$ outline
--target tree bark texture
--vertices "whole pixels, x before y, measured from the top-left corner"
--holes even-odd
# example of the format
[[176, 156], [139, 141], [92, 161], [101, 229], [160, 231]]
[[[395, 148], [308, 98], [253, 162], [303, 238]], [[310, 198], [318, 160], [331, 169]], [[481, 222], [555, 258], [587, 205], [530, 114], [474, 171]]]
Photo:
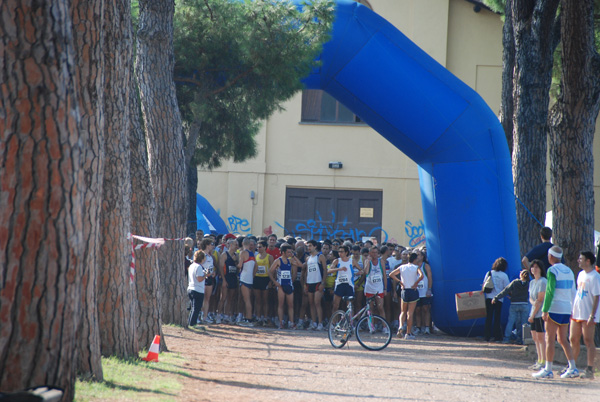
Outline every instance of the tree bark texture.
[[81, 297], [81, 319], [78, 331], [77, 370], [80, 376], [102, 382], [103, 376], [100, 349], [100, 339], [97, 306], [97, 260], [100, 249], [100, 218], [104, 157], [103, 84], [104, 78], [102, 49], [103, 39], [102, 34], [103, 0], [93, 2], [77, 0], [71, 2], [71, 13], [75, 46], [78, 85], [78, 97], [81, 116], [81, 122], [79, 130], [82, 140], [86, 142], [84, 162], [84, 177], [86, 189], [84, 193], [83, 235], [85, 246], [84, 261], [82, 265]]
[[133, 52], [130, 0], [106, 0], [105, 21], [106, 32], [104, 52], [105, 62], [105, 99], [104, 106], [106, 118], [104, 135], [106, 156], [104, 171], [101, 229], [101, 255], [99, 269], [99, 299], [98, 308], [101, 330], [101, 350], [103, 355], [123, 357], [137, 356], [138, 348], [135, 312], [135, 288], [130, 278], [131, 244], [127, 237], [131, 227], [131, 188], [129, 150], [129, 137], [130, 127], [129, 104]]
[[44, 384], [62, 387], [65, 392], [64, 400], [72, 400], [74, 393], [76, 358], [76, 335], [81, 297], [81, 269], [85, 245], [83, 237], [83, 207], [85, 142], [80, 140], [76, 74], [69, 2], [60, 0], [50, 2], [3, 0], [0, 4], [0, 200], [0, 362], [0, 390], [11, 391]]
[[503, 60], [502, 83], [501, 103], [500, 118], [505, 134], [511, 156], [513, 151], [513, 131], [514, 101], [513, 94], [515, 58], [515, 48], [514, 29], [512, 21], [512, 1], [507, 1], [505, 7], [505, 21], [503, 27]]
[[559, 96], [551, 111], [550, 124], [550, 162], [553, 214], [553, 242], [563, 248], [565, 261], [577, 274], [579, 270], [577, 260], [580, 252], [584, 250], [594, 251], [593, 141], [595, 130], [595, 122], [599, 112], [600, 74], [600, 63], [594, 42], [593, 0], [582, 0], [577, 2], [561, 1], [562, 70]]
[[[132, 233], [138, 235], [150, 237], [157, 237], [155, 220], [156, 206], [149, 173], [145, 134], [142, 126], [136, 79], [130, 95], [130, 107], [131, 127], [129, 135], [132, 197], [131, 201]], [[136, 313], [138, 346], [149, 348], [153, 340], [154, 335], [161, 335], [161, 351], [166, 351], [166, 344], [162, 332], [161, 320], [160, 287], [160, 279], [158, 267], [157, 249], [151, 248], [136, 251], [136, 272], [135, 276], [137, 309]]]
[[[508, 0], [507, 7], [511, 14], [507, 14], [505, 23], [512, 26], [512, 32], [504, 31], [504, 43], [514, 41], [514, 63], [511, 83], [503, 82], [503, 110], [509, 111], [512, 104], [513, 110], [512, 122], [513, 150], [512, 157], [515, 194], [517, 198], [516, 204], [521, 253], [525, 254], [530, 248], [539, 243], [539, 230], [545, 221], [546, 203], [546, 180], [547, 124], [549, 97], [556, 29], [556, 13], [559, 0]], [[511, 75], [505, 72], [503, 79], [509, 79]], [[507, 91], [508, 87], [512, 87], [512, 98]], [[511, 67], [508, 62], [505, 67]]]
[[188, 207], [186, 231], [187, 234], [194, 238], [197, 227], [196, 204], [196, 196], [198, 184], [198, 173], [196, 164], [193, 161], [202, 123], [196, 120], [189, 129], [189, 134], [186, 141], [184, 154], [185, 160], [185, 165], [187, 169], [187, 181]]
[[[157, 205], [157, 229], [160, 237], [169, 238], [180, 238], [185, 236], [187, 207], [186, 178], [181, 117], [178, 108], [173, 77], [174, 60], [173, 49], [173, 23], [174, 1], [144, 0], [139, 2], [140, 12], [137, 46], [136, 72], [138, 76], [142, 109], [146, 130], [150, 175]], [[186, 325], [186, 301], [183, 252], [183, 243], [167, 241], [165, 245], [159, 249], [159, 260], [162, 312], [163, 322]]]

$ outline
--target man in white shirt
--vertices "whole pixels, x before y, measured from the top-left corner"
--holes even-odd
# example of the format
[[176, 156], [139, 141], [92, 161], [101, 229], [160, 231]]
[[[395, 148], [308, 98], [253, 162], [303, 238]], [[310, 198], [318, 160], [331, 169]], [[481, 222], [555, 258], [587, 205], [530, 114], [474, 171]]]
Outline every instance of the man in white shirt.
[[585, 373], [580, 374], [582, 378], [594, 379], [594, 363], [596, 351], [594, 340], [595, 326], [599, 321], [600, 312], [598, 310], [600, 291], [600, 275], [594, 268], [594, 264], [596, 259], [593, 253], [589, 251], [582, 251], [578, 259], [578, 264], [582, 271], [578, 274], [577, 281], [577, 292], [573, 304], [573, 309], [570, 328], [570, 343], [573, 350], [574, 358], [576, 361], [580, 351], [580, 339], [583, 333], [584, 342], [587, 349], [587, 367]]

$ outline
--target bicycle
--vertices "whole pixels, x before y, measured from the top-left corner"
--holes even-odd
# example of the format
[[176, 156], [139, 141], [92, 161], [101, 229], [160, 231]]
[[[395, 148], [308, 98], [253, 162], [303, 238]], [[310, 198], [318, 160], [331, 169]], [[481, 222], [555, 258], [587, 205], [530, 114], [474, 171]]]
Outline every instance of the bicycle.
[[359, 343], [366, 349], [375, 351], [383, 349], [388, 346], [392, 338], [391, 330], [388, 322], [383, 317], [371, 313], [370, 303], [376, 296], [371, 297], [367, 299], [366, 306], [354, 315], [352, 301], [354, 296], [346, 296], [342, 298], [349, 303], [346, 311], [340, 310], [333, 313], [330, 320], [328, 328], [328, 333], [330, 342], [334, 348], [342, 348], [348, 341], [354, 332]]

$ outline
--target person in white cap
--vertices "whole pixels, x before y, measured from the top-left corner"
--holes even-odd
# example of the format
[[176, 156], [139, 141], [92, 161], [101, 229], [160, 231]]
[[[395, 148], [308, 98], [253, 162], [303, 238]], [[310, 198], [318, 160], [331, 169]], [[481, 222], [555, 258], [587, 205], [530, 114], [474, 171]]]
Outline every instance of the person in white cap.
[[558, 342], [562, 347], [569, 363], [568, 369], [560, 376], [566, 378], [579, 377], [579, 372], [576, 366], [572, 349], [569, 342], [567, 332], [576, 291], [574, 274], [569, 267], [561, 263], [563, 251], [559, 246], [552, 246], [548, 252], [548, 259], [551, 265], [547, 272], [547, 283], [544, 301], [542, 308], [542, 318], [545, 322], [546, 328], [546, 363], [544, 368], [533, 374], [533, 378], [546, 379], [553, 378], [552, 365], [555, 352], [555, 342], [558, 334]]

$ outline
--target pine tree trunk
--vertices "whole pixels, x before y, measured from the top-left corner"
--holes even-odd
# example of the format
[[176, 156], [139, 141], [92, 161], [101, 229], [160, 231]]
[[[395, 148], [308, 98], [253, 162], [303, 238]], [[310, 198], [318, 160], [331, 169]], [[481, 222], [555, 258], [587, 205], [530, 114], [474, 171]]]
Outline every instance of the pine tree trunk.
[[[183, 151], [182, 123], [178, 107], [173, 79], [174, 58], [173, 51], [173, 23], [174, 1], [144, 0], [139, 2], [140, 12], [137, 47], [136, 71], [140, 88], [140, 95], [146, 131], [150, 173], [157, 206], [157, 230], [161, 238], [182, 238], [185, 234], [185, 223], [187, 211], [186, 174]], [[159, 260], [162, 312], [163, 322], [186, 325], [185, 303], [187, 299], [185, 288], [183, 245], [180, 241], [174, 242], [168, 241], [165, 245], [159, 249]]]
[[514, 128], [513, 124], [514, 108], [513, 88], [514, 82], [515, 52], [515, 43], [512, 19], [512, 1], [507, 1], [505, 7], [505, 21], [503, 27], [503, 61], [502, 82], [501, 103], [500, 118], [505, 134], [511, 156], [513, 151], [513, 132]]
[[196, 196], [198, 184], [198, 172], [197, 167], [193, 160], [202, 124], [196, 120], [190, 127], [184, 153], [185, 163], [187, 170], [187, 183], [188, 205], [186, 232], [189, 235], [194, 239], [197, 227], [196, 204]]
[[561, 75], [561, 89], [558, 99], [551, 112], [550, 123], [550, 164], [553, 206], [553, 237], [555, 243], [563, 248], [565, 261], [577, 274], [579, 270], [577, 260], [580, 252], [584, 250], [594, 251], [594, 200], [593, 177], [593, 142], [596, 119], [599, 113], [600, 65], [594, 42], [594, 0], [582, 0], [577, 2], [561, 1], [562, 70]]
[[79, 324], [79, 305], [81, 298], [81, 276], [85, 245], [83, 235], [83, 195], [85, 191], [83, 161], [87, 154], [78, 129], [80, 117], [77, 96], [76, 70], [69, 2], [60, 0], [50, 2], [3, 0], [0, 4], [0, 83], [0, 189], [0, 372], [0, 390], [12, 391], [45, 384], [64, 388], [64, 400], [72, 400], [74, 393], [76, 358], [76, 331]]
[[[141, 122], [140, 108], [137, 89], [137, 79], [130, 95], [130, 105], [131, 127], [129, 138], [130, 142], [130, 151], [132, 199], [131, 201], [132, 233], [138, 235], [150, 237], [157, 237], [155, 220], [156, 206], [149, 173], [145, 135]], [[137, 333], [139, 346], [143, 348], [149, 348], [153, 340], [154, 335], [161, 335], [161, 351], [166, 351], [166, 344], [162, 333], [160, 295], [160, 280], [157, 253], [154, 248], [136, 251], [136, 268], [135, 279], [137, 298]]]
[[[513, 26], [512, 37], [514, 41], [514, 67], [512, 84], [504, 83], [504, 88], [512, 87], [512, 98], [502, 99], [508, 111], [511, 101], [513, 106], [513, 175], [515, 194], [518, 200], [516, 206], [519, 231], [521, 253], [523, 254], [539, 242], [539, 230], [544, 223], [546, 208], [546, 182], [547, 122], [554, 45], [555, 21], [558, 0], [541, 0], [535, 1], [513, 0], [507, 8], [513, 14], [505, 16]], [[510, 38], [505, 30], [505, 42], [510, 42]]]
[[78, 331], [77, 370], [82, 377], [99, 381], [103, 379], [100, 350], [100, 340], [97, 307], [97, 260], [99, 249], [100, 218], [104, 157], [103, 84], [104, 79], [102, 47], [103, 35], [102, 21], [103, 0], [93, 2], [77, 0], [72, 0], [71, 11], [77, 68], [77, 77], [80, 82], [78, 96], [81, 114], [80, 136], [87, 141], [84, 163], [86, 190], [84, 194], [83, 235], [86, 249], [82, 266], [82, 278], [81, 319]]
[[130, 279], [131, 246], [127, 236], [131, 227], [131, 188], [129, 150], [129, 133], [130, 127], [129, 104], [129, 93], [132, 86], [130, 73], [133, 53], [130, 0], [107, 0], [105, 10], [106, 41], [104, 49], [105, 65], [105, 150], [106, 156], [104, 170], [103, 195], [101, 226], [101, 250], [99, 276], [99, 299], [98, 308], [101, 331], [101, 350], [103, 355], [108, 356], [128, 357], [137, 355], [138, 347], [136, 332], [135, 303], [135, 288]]

